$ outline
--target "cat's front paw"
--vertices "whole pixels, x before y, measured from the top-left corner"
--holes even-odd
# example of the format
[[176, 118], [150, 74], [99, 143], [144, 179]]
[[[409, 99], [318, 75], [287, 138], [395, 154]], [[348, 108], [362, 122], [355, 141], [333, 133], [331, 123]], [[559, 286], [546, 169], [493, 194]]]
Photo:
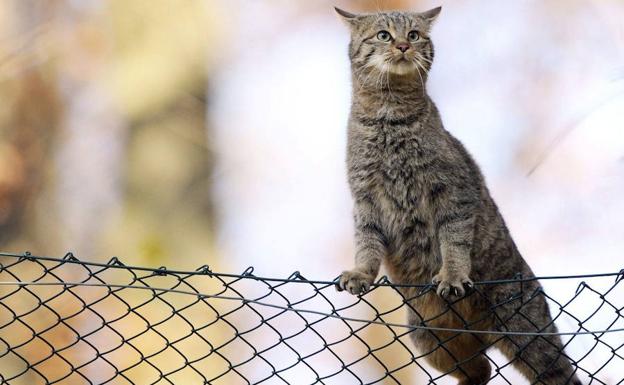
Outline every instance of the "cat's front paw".
[[472, 281], [466, 274], [458, 273], [452, 273], [441, 271], [436, 275], [434, 276], [432, 282], [437, 285], [437, 294], [444, 298], [448, 298], [452, 295], [459, 297], [463, 297], [466, 293], [465, 285], [470, 288], [474, 285]]
[[336, 287], [339, 292], [345, 290], [354, 295], [362, 294], [368, 291], [374, 280], [373, 276], [354, 270], [344, 271], [341, 275]]

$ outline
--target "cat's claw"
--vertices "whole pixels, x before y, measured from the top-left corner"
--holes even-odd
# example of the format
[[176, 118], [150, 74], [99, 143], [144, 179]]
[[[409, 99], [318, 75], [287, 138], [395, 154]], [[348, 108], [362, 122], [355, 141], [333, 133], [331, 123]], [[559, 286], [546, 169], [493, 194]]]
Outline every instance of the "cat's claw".
[[366, 293], [370, 288], [375, 278], [370, 275], [358, 271], [352, 270], [350, 271], [344, 271], [341, 275], [337, 283], [336, 288], [339, 291], [346, 291], [354, 295], [358, 295]]
[[433, 277], [432, 283], [437, 285], [437, 294], [444, 298], [448, 298], [452, 295], [458, 298], [462, 297], [466, 294], [466, 290], [464, 287], [472, 288], [474, 284], [470, 278], [466, 275], [441, 273], [440, 273]]

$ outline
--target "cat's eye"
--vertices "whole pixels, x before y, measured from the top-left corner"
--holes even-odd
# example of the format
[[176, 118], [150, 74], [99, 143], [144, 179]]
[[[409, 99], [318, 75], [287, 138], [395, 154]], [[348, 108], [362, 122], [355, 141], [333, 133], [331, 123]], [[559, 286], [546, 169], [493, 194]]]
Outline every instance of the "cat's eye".
[[377, 38], [381, 41], [387, 42], [390, 41], [392, 36], [391, 35], [388, 31], [383, 30], [379, 32], [378, 31]]
[[408, 34], [408, 40], [412, 42], [414, 42], [418, 40], [419, 38], [420, 37], [418, 32], [416, 31], [410, 31]]

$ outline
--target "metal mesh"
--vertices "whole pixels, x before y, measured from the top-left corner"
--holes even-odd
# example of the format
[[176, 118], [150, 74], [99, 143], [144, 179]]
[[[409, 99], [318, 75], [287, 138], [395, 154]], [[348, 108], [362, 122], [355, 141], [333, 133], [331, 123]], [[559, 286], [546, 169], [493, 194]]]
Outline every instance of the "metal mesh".
[[[203, 266], [194, 271], [181, 271], [124, 266], [116, 257], [104, 264], [81, 262], [70, 253], [62, 259], [24, 255], [0, 254], [0, 379], [2, 384], [331, 384], [456, 384], [451, 372], [441, 373], [428, 366], [425, 357], [432, 352], [418, 351], [408, 336], [416, 328], [429, 332], [437, 330], [424, 321], [417, 327], [406, 326], [405, 315], [408, 303], [396, 287], [382, 277], [366, 295], [356, 297], [334, 291], [335, 281], [310, 281], [297, 272], [284, 279], [255, 277], [252, 267], [240, 274], [218, 274]], [[624, 384], [624, 318], [623, 271], [610, 274], [540, 278], [550, 296], [539, 290], [531, 295], [545, 297], [559, 328], [566, 352], [560, 352], [570, 359], [583, 384]], [[485, 353], [493, 369], [490, 384], [529, 384], [494, 347]], [[510, 285], [522, 292], [525, 280], [514, 280], [476, 283], [469, 295], [483, 295], [491, 285]], [[467, 324], [465, 330], [445, 330], [453, 335], [483, 333]], [[522, 333], [509, 330], [488, 333], [504, 338]], [[418, 295], [424, 295], [435, 289], [428, 285], [419, 285]], [[461, 305], [460, 300], [448, 303], [448, 312]], [[527, 333], [535, 338], [542, 338], [540, 330]], [[445, 340], [441, 340], [438, 348], [444, 348]]]

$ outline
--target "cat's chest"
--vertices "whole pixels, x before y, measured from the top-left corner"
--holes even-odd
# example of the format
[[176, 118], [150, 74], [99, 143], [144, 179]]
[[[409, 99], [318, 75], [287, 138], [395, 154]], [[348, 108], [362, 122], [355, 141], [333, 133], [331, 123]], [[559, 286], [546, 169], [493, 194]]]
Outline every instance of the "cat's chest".
[[364, 179], [360, 183], [368, 192], [372, 192], [378, 202], [388, 209], [395, 209], [402, 210], [417, 209], [421, 204], [430, 177], [428, 165], [432, 160], [433, 153], [427, 144], [426, 139], [406, 130], [379, 129], [374, 136], [369, 136], [364, 147], [370, 150], [369, 159], [375, 160], [368, 164], [370, 168]]
[[378, 171], [383, 175], [383, 180], [391, 185], [398, 183], [403, 183], [418, 178], [424, 171], [421, 166], [423, 155], [423, 145], [422, 140], [415, 136], [404, 133], [397, 133], [391, 132], [390, 134], [386, 133], [381, 133], [382, 139], [378, 149], [380, 162], [378, 165]]

